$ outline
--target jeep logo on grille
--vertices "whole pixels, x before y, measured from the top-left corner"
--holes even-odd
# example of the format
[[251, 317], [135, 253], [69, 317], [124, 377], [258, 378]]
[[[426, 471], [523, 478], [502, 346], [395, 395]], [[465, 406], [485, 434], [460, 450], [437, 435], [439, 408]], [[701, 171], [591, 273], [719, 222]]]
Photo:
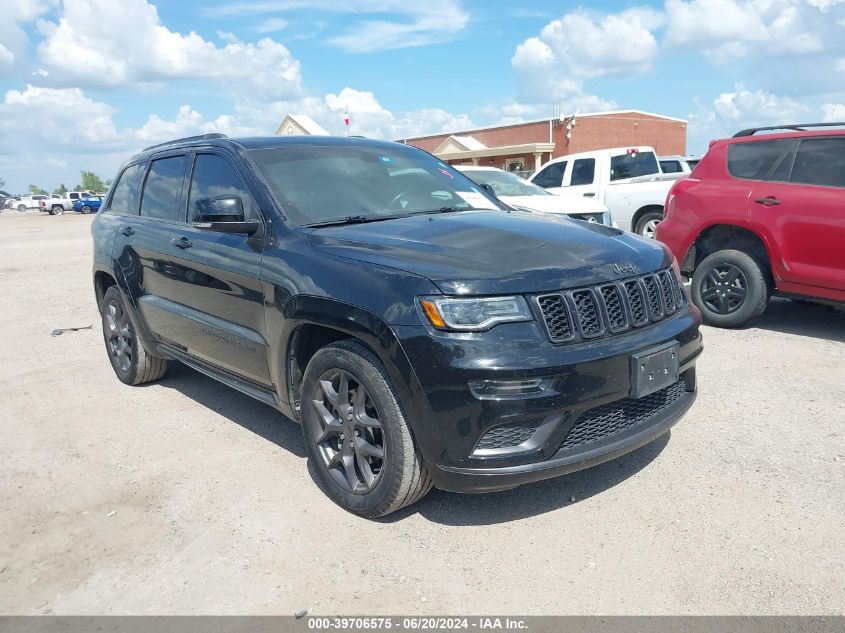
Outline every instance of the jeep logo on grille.
[[635, 274], [637, 271], [636, 266], [632, 263], [626, 263], [622, 264], [618, 263], [614, 263], [612, 267], [613, 272], [618, 275], [629, 274]]

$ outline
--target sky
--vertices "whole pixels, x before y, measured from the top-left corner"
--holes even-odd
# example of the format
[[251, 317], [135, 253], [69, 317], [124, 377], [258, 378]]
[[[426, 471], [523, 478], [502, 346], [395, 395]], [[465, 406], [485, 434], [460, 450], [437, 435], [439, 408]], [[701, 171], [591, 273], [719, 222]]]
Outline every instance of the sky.
[[308, 114], [330, 132], [344, 132], [343, 114], [348, 110], [353, 134], [389, 139], [550, 117], [557, 103], [565, 114], [634, 108], [688, 120], [688, 152], [702, 154], [710, 140], [750, 126], [794, 122], [845, 120], [845, 0], [615, 0], [524, 2], [497, 0], [75, 0], [0, 0], [0, 177], [12, 193], [23, 193], [30, 183], [49, 189], [78, 184], [80, 170], [93, 170], [105, 178], [113, 177], [123, 160], [145, 146], [177, 137], [213, 132], [240, 135], [272, 135], [286, 114]]

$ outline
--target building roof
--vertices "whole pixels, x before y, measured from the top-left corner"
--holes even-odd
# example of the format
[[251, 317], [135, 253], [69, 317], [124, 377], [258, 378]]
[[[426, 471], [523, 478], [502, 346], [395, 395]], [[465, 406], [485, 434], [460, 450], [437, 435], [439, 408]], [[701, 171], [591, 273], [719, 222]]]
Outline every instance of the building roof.
[[327, 131], [310, 117], [304, 114], [288, 114], [279, 126], [275, 134], [280, 136], [283, 135], [330, 135]]
[[[620, 115], [639, 115], [652, 117], [686, 124], [688, 120], [633, 109], [628, 110], [605, 111], [582, 113], [575, 113], [575, 118], [598, 117], [620, 117]], [[543, 118], [517, 122], [505, 123], [456, 131], [451, 135], [458, 138], [465, 137], [471, 137], [471, 133], [496, 129], [500, 128], [517, 127], [527, 125], [535, 125], [539, 123], [546, 123], [554, 118], [552, 116]], [[412, 141], [421, 139], [434, 138], [445, 135], [442, 133], [436, 133], [400, 139], [402, 141]]]

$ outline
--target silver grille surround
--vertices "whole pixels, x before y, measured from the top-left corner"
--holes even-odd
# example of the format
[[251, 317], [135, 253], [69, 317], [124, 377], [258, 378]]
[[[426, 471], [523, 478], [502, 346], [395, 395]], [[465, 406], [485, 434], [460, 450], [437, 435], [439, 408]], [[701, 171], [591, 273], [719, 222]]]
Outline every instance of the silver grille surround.
[[[561, 343], [592, 339], [623, 333], [661, 321], [681, 311], [686, 306], [686, 298], [679, 281], [670, 267], [648, 274], [629, 277], [615, 281], [534, 296], [533, 301], [541, 317], [548, 336], [553, 343]], [[560, 328], [561, 319], [567, 320], [568, 327]], [[564, 337], [557, 335], [564, 328], [569, 334]], [[591, 306], [595, 307], [595, 319]]]

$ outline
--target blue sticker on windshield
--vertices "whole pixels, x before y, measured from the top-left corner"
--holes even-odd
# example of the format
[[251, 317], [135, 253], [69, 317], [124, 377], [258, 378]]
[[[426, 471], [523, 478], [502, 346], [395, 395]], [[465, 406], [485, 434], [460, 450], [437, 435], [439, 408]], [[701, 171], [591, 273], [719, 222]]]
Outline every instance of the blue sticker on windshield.
[[387, 156], [381, 155], [378, 156], [379, 160], [384, 163], [391, 163], [395, 161], [391, 158]]

